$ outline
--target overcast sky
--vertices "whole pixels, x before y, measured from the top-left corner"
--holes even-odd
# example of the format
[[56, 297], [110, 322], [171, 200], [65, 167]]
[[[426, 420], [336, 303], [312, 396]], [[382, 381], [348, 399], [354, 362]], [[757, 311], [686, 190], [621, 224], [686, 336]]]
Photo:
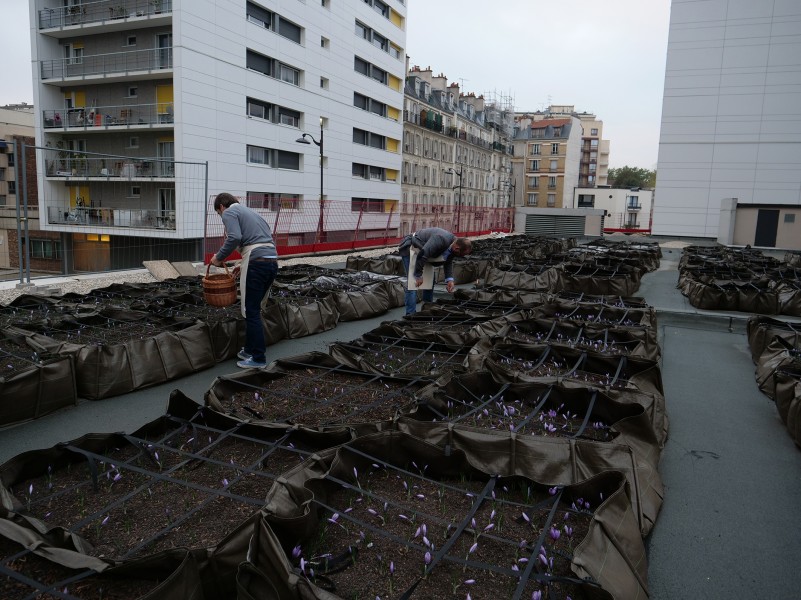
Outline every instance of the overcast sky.
[[[547, 2], [540, 0], [408, 0], [407, 52], [412, 65], [428, 68], [462, 85], [462, 91], [508, 98], [519, 112], [544, 109], [550, 104], [573, 104], [577, 111], [595, 113], [604, 123], [604, 138], [610, 140], [610, 167], [631, 166], [656, 169], [669, 18], [670, 0], [564, 0]], [[0, 56], [4, 56], [0, 104], [33, 102], [31, 75], [28, 0], [1, 0], [4, 35], [0, 36]]]

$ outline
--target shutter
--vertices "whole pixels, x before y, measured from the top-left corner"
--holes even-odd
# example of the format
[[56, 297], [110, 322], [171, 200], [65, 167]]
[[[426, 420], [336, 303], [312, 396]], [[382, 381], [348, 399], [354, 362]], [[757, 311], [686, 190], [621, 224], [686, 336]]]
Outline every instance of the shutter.
[[526, 214], [525, 231], [526, 235], [538, 236], [561, 237], [581, 237], [585, 235], [585, 216], [558, 215]]

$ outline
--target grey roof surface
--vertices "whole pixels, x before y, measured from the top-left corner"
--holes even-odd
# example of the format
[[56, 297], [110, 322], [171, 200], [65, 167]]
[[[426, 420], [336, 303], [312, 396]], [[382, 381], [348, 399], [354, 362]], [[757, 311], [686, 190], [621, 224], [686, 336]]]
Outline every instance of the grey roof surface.
[[[657, 600], [755, 598], [790, 599], [801, 597], [801, 512], [797, 503], [801, 495], [801, 451], [794, 445], [772, 402], [758, 390], [745, 332], [746, 313], [695, 310], [676, 288], [681, 249], [664, 248], [661, 269], [644, 277], [638, 294], [658, 310], [659, 335], [663, 353], [662, 370], [670, 428], [660, 467], [665, 489], [664, 503], [654, 529], [647, 541], [650, 597]], [[234, 359], [197, 374], [151, 388], [95, 402], [83, 401], [76, 407], [0, 431], [0, 464], [20, 452], [51, 446], [89, 432], [131, 431], [164, 414], [170, 391], [179, 389], [199, 403], [215, 377], [237, 371]], [[268, 348], [267, 361], [315, 350], [326, 352], [329, 342], [352, 340], [386, 320], [400, 319], [403, 307], [376, 318], [339, 324], [335, 329], [311, 337], [282, 341]]]

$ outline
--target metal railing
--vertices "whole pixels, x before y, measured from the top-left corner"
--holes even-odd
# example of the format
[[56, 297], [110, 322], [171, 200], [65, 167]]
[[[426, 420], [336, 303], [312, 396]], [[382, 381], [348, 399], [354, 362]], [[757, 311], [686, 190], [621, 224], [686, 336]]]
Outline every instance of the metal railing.
[[46, 29], [59, 28], [70, 26], [91, 24], [124, 19], [148, 17], [172, 12], [172, 0], [104, 0], [92, 2], [84, 2], [67, 6], [42, 9], [38, 11], [38, 29]]
[[175, 164], [173, 160], [148, 157], [137, 158], [129, 157], [120, 157], [113, 155], [88, 155], [84, 153], [59, 149], [51, 149], [45, 155], [46, 177], [81, 178], [85, 179], [90, 178], [107, 179], [116, 181], [120, 179], [169, 179], [175, 177]]
[[106, 76], [114, 74], [128, 74], [132, 72], [153, 71], [160, 71], [173, 68], [173, 56], [172, 47], [143, 50], [139, 50], [104, 54], [45, 60], [40, 61], [41, 80], [94, 77], [92, 76]]
[[47, 224], [58, 224], [93, 227], [158, 229], [175, 230], [176, 226], [175, 211], [164, 211], [148, 209], [126, 209], [61, 205], [61, 206], [47, 206]]
[[174, 122], [173, 103], [155, 103], [153, 104], [119, 105], [101, 106], [86, 108], [43, 110], [43, 129], [85, 129], [129, 127], [134, 126], [170, 125]]

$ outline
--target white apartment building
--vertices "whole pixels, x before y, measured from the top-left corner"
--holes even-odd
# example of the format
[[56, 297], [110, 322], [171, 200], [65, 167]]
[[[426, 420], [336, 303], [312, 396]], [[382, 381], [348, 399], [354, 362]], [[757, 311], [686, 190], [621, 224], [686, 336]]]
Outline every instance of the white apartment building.
[[757, 246], [772, 246], [794, 219], [801, 222], [801, 210], [787, 212], [779, 219], [780, 209], [801, 208], [801, 23], [801, 1], [748, 2], [740, 0], [672, 1], [657, 172], [653, 234], [718, 238], [723, 200], [759, 210], [751, 236]]
[[[316, 237], [321, 201], [338, 205], [339, 214], [326, 222], [328, 242], [352, 234], [364, 204], [394, 210], [400, 198], [403, 85], [405, 77], [406, 9], [404, 0], [31, 0], [32, 47], [38, 169], [42, 229], [61, 232], [66, 252], [75, 259], [74, 270], [139, 266], [143, 248], [158, 248], [156, 259], [197, 259], [208, 224], [220, 222], [209, 210], [210, 198], [227, 190], [263, 213], [269, 224], [291, 223], [282, 227], [283, 243], [299, 243]], [[375, 225], [385, 231], [388, 220], [383, 216]], [[369, 215], [360, 226], [369, 230]]]
[[654, 191], [650, 189], [638, 188], [614, 188], [606, 186], [600, 187], [579, 187], [574, 190], [574, 199], [572, 207], [582, 209], [599, 209], [604, 211], [603, 231], [609, 233], [650, 233], [653, 207]]

